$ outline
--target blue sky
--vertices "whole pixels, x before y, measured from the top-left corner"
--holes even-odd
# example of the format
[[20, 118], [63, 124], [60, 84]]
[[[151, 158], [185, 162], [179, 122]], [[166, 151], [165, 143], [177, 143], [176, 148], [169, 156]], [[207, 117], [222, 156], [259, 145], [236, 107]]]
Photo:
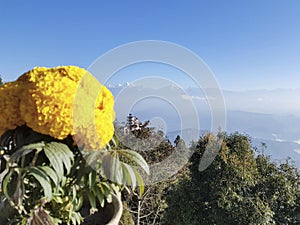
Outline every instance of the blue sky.
[[[208, 65], [214, 73], [222, 89], [234, 90], [288, 88], [298, 88], [300, 81], [300, 1], [295, 0], [281, 1], [277, 0], [221, 1], [212, 0], [200, 1], [118, 1], [32, 1], [12, 0], [14, 1], [0, 1], [0, 73], [5, 81], [13, 80], [23, 73], [35, 66], [43, 66], [52, 67], [60, 65], [76, 65], [87, 68], [95, 59], [111, 49], [125, 43], [142, 40], [160, 40], [172, 42], [184, 46], [199, 55]], [[123, 76], [120, 82], [131, 79]]]

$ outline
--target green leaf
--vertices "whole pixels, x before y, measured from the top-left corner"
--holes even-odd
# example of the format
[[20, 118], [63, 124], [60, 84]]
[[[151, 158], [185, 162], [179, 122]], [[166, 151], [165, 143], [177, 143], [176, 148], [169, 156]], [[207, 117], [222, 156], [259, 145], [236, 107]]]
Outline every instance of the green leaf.
[[89, 200], [90, 204], [93, 209], [96, 209], [96, 201], [95, 197], [91, 192], [87, 191], [86, 193]]
[[27, 222], [28, 218], [24, 217], [23, 217], [20, 223], [22, 225], [27, 225]]
[[123, 178], [122, 169], [120, 165], [120, 162], [118, 158], [112, 154], [108, 152], [103, 158], [102, 161], [102, 165], [105, 176], [112, 181], [117, 183], [120, 184], [122, 183]]
[[82, 215], [78, 212], [79, 213], [75, 212], [74, 211], [74, 215], [76, 219], [78, 225], [80, 225], [82, 223], [83, 219], [81, 216]]
[[12, 200], [17, 207], [18, 205], [19, 210], [24, 208], [23, 205], [24, 194], [25, 190], [24, 189], [23, 178], [19, 172], [17, 178], [17, 182], [16, 186], [15, 191], [12, 197]]
[[133, 190], [135, 189], [137, 180], [136, 181], [136, 177], [132, 167], [129, 165], [125, 163], [121, 163], [123, 170], [123, 174], [125, 178], [128, 185], [131, 185]]
[[6, 168], [7, 160], [6, 162], [5, 158], [0, 155], [0, 173], [2, 173]]
[[134, 169], [133, 171], [134, 171], [137, 182], [137, 184], [139, 187], [139, 193], [140, 197], [143, 195], [145, 186], [144, 183], [144, 182], [141, 176], [138, 172], [138, 171]]
[[101, 151], [94, 151], [82, 152], [84, 158], [86, 162], [86, 165], [91, 167], [93, 168], [97, 167], [97, 165], [99, 161], [103, 156], [103, 151], [99, 150]]
[[80, 197], [76, 198], [76, 201], [74, 205], [74, 209], [75, 211], [79, 211], [81, 208], [83, 204], [83, 196], [78, 196]]
[[74, 216], [71, 217], [72, 225], [76, 225], [77, 224], [76, 219]]
[[40, 151], [44, 148], [45, 144], [44, 142], [38, 142], [40, 143], [35, 143], [24, 146], [18, 150], [13, 154], [11, 156], [10, 160], [14, 162], [18, 161], [20, 158], [30, 153], [35, 150]]
[[53, 199], [52, 198], [52, 189], [49, 177], [47, 175], [44, 171], [36, 167], [29, 167], [28, 170], [30, 175], [34, 176], [35, 179], [39, 182], [43, 189], [45, 197], [49, 200]]
[[42, 150], [46, 144], [43, 142], [37, 142], [39, 143], [35, 143], [24, 146], [20, 149], [24, 150]]
[[97, 185], [94, 189], [95, 194], [102, 208], [103, 206], [104, 208], [105, 201], [104, 197], [104, 193], [102, 191], [103, 189], [99, 186]]
[[121, 189], [119, 185], [114, 183], [111, 183], [110, 186], [111, 190], [117, 195], [120, 195], [121, 193]]
[[48, 166], [39, 166], [38, 168], [45, 172], [47, 174], [49, 174], [47, 175], [51, 178], [55, 185], [56, 187], [58, 184], [58, 178], [56, 173], [53, 169]]
[[63, 199], [59, 196], [53, 196], [53, 199], [56, 203], [63, 204]]
[[52, 142], [46, 144], [44, 149], [45, 153], [49, 159], [52, 164], [51, 158], [54, 162], [55, 159], [57, 162], [58, 163], [53, 163], [60, 167], [60, 171], [63, 175], [63, 166], [61, 165], [64, 165], [67, 171], [67, 173], [69, 173], [71, 169], [72, 163], [74, 161], [74, 157], [73, 152], [69, 149], [67, 145], [60, 143], [56, 142]]
[[74, 185], [72, 188], [72, 198], [75, 199], [76, 199], [77, 195], [77, 191], [76, 188], [77, 190], [77, 185]]
[[112, 139], [111, 140], [115, 148], [117, 148], [119, 145], [119, 139], [114, 135]]
[[96, 181], [96, 176], [97, 174], [95, 170], [93, 170], [89, 173], [88, 177], [89, 176], [88, 180], [89, 182], [89, 186], [91, 190], [95, 185]]
[[72, 212], [70, 212], [70, 216], [72, 223], [70, 224], [74, 225], [78, 225], [76, 224], [80, 225], [82, 221], [82, 218], [79, 212], [70, 211]]
[[72, 162], [74, 162], [74, 154], [68, 146], [64, 144], [55, 142], [51, 142], [50, 144], [54, 145], [58, 149], [59, 149], [64, 153], [65, 157], [69, 159], [69, 160], [64, 163], [67, 163], [65, 166], [67, 170], [71, 170], [70, 169]]
[[10, 170], [5, 176], [2, 182], [3, 192], [4, 194], [11, 203], [11, 198], [8, 193], [8, 185], [11, 177], [13, 173], [13, 170]]
[[57, 175], [59, 181], [61, 181], [63, 176], [64, 176], [64, 171], [62, 159], [61, 159], [59, 154], [55, 154], [57, 153], [53, 149], [48, 146], [44, 149], [45, 154], [50, 162], [50, 163], [55, 171], [56, 171]]
[[122, 155], [128, 159], [138, 164], [148, 175], [150, 174], [150, 170], [148, 165], [144, 158], [138, 153], [134, 151], [130, 150], [118, 150], [117, 153], [118, 154]]
[[110, 203], [112, 198], [111, 195], [111, 189], [109, 185], [105, 182], [101, 182], [100, 184], [99, 182], [99, 186], [101, 189], [102, 193], [104, 193], [104, 197], [105, 197], [108, 203]]

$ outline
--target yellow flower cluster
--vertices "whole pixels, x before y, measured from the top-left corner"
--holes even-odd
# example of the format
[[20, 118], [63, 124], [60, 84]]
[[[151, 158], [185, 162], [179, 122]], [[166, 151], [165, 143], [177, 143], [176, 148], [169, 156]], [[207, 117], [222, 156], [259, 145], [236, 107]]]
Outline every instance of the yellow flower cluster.
[[[113, 110], [114, 100], [113, 96], [109, 90], [104, 86], [100, 86], [96, 79], [92, 76], [84, 76], [81, 81], [77, 90], [73, 106], [73, 129], [75, 134], [74, 138], [78, 146], [83, 146], [84, 144], [85, 149], [98, 149], [103, 147], [102, 143], [108, 143], [111, 139], [114, 133], [113, 121], [115, 117], [115, 113]], [[100, 139], [96, 137], [100, 137]]]
[[63, 66], [54, 68], [43, 68], [37, 67], [19, 77], [17, 81], [6, 84], [0, 88], [0, 110], [1, 114], [0, 121], [0, 136], [6, 131], [25, 124], [37, 132], [48, 135], [58, 139], [63, 139], [70, 135], [74, 136], [77, 143], [91, 149], [96, 149], [103, 148], [109, 141], [112, 137], [114, 132], [113, 121], [115, 117], [115, 113], [113, 109], [114, 100], [110, 91], [99, 83], [92, 75], [85, 70], [81, 68], [73, 66]]
[[20, 82], [9, 82], [11, 83], [7, 83], [2, 86], [0, 86], [0, 136], [7, 130], [11, 130], [16, 128], [18, 126], [24, 125], [25, 121], [21, 119], [19, 107], [20, 101], [19, 96], [22, 95], [22, 85], [20, 85]]

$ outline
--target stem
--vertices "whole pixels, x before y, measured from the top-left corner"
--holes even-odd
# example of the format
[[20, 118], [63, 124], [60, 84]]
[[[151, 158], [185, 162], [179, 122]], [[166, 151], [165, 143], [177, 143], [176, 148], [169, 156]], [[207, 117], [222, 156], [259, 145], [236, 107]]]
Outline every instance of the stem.
[[141, 207], [140, 206], [141, 202], [139, 198], [138, 203], [137, 216], [137, 225], [140, 225], [140, 209]]
[[[40, 151], [36, 150], [33, 158], [31, 163], [29, 164], [32, 166], [34, 166], [37, 160], [39, 152]], [[22, 164], [22, 166], [23, 166], [23, 165]]]

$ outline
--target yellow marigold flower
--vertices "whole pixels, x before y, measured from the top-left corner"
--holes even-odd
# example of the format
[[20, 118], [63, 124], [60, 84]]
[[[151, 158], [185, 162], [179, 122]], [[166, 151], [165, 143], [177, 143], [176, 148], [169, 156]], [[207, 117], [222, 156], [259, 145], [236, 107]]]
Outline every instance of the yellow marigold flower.
[[114, 101], [112, 94], [107, 88], [103, 86], [89, 73], [84, 69], [74, 66], [62, 66], [53, 68], [36, 67], [19, 77], [17, 81], [5, 85], [0, 88], [0, 109], [3, 116], [0, 118], [0, 135], [7, 130], [25, 124], [37, 132], [48, 135], [58, 139], [63, 139], [70, 135], [75, 135], [77, 144], [82, 145], [90, 149], [96, 149], [103, 148], [109, 141], [112, 137], [114, 132], [113, 121], [115, 117], [115, 113], [113, 109]]
[[24, 93], [20, 98], [20, 108], [21, 116], [29, 127], [33, 129], [34, 131], [51, 136], [58, 139], [65, 139], [69, 134], [73, 134], [72, 117], [72, 107], [75, 94], [80, 78], [88, 72], [83, 69], [72, 66], [66, 66], [68, 67], [46, 68], [41, 68], [37, 67], [21, 76], [18, 80], [19, 81], [27, 82], [27, 87]]
[[0, 136], [6, 131], [11, 129], [15, 129], [18, 126], [25, 124], [25, 123], [21, 118], [19, 108], [19, 103], [20, 101], [18, 97], [22, 92], [24, 87], [23, 87], [21, 82], [9, 82], [11, 83], [7, 83], [2, 86], [0, 86], [0, 114], [1, 112], [0, 119]]
[[114, 100], [113, 96], [109, 90], [104, 86], [100, 85], [98, 81], [94, 77], [90, 76], [84, 76], [80, 82], [80, 86], [77, 91], [74, 103], [73, 110], [73, 120], [74, 130], [76, 134], [75, 139], [77, 145], [82, 146], [87, 150], [93, 150], [100, 149], [104, 147], [103, 143], [108, 143], [111, 139], [114, 133], [114, 129], [113, 122], [115, 118], [115, 113], [113, 109]]

